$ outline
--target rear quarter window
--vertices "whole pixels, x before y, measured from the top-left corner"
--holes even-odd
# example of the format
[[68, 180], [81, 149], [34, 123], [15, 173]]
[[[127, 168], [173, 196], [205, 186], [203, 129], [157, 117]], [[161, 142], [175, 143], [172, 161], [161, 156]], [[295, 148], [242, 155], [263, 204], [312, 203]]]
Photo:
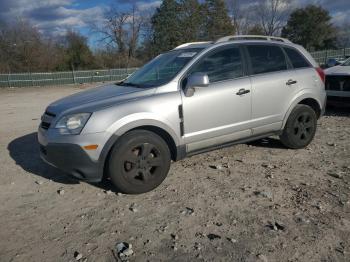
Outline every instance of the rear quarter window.
[[289, 48], [285, 47], [284, 49], [288, 57], [291, 62], [293, 67], [296, 68], [303, 68], [312, 66], [310, 64], [302, 54], [298, 51], [292, 48]]

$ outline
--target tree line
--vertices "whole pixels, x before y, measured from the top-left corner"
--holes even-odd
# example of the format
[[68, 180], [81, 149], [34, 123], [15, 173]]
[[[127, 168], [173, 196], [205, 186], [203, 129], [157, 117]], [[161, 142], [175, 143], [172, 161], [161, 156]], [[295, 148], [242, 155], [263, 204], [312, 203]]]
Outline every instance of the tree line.
[[129, 9], [120, 10], [117, 6], [111, 6], [106, 13], [102, 23], [90, 25], [91, 35], [100, 40], [91, 48], [88, 44], [88, 38], [75, 31], [67, 31], [63, 36], [57, 37], [45, 35], [27, 21], [21, 20], [10, 24], [0, 23], [0, 73], [18, 72], [55, 71], [130, 67], [139, 66], [160, 53], [169, 50], [183, 43], [198, 41], [212, 41], [226, 35], [241, 34], [271, 35], [285, 37], [296, 43], [300, 44], [309, 50], [317, 50], [346, 47], [350, 46], [350, 38], [349, 25], [335, 26], [328, 11], [317, 5], [309, 5], [302, 8], [295, 8], [290, 0], [262, 0], [253, 5], [244, 5], [238, 0], [207, 0], [203, 1], [195, 0], [163, 0], [160, 6], [152, 11], [143, 9], [135, 4], [130, 4]]

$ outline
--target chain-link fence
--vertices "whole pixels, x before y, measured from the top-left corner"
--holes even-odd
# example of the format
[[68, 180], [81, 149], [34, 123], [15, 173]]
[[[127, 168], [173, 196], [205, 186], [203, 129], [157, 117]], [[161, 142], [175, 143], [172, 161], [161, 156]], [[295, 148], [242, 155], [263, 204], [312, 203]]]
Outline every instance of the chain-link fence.
[[350, 48], [342, 48], [344, 49], [332, 50], [327, 50], [312, 52], [310, 53], [313, 57], [320, 65], [325, 64], [329, 58], [342, 59], [346, 57], [350, 56]]
[[[117, 81], [125, 78], [136, 70], [138, 68], [125, 68], [123, 69], [93, 70], [75, 71], [59, 72], [37, 73], [26, 73], [4, 74], [0, 74], [0, 87], [16, 87], [39, 86], [59, 85], [72, 84], [87, 83], [111, 81]], [[329, 58], [341, 59], [350, 56], [350, 48], [344, 48], [342, 49], [311, 52], [311, 54], [320, 65], [325, 64]]]
[[122, 80], [135, 71], [138, 68], [126, 68], [124, 69], [94, 70], [74, 71], [61, 72], [33, 73], [24, 73], [4, 74], [0, 74], [0, 87], [19, 87], [38, 86], [61, 85], [72, 84], [114, 81]]

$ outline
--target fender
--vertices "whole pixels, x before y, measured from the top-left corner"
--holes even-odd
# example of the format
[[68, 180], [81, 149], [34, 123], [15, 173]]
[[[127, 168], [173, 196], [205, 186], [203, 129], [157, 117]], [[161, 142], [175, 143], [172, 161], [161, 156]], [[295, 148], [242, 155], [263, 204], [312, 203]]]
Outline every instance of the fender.
[[177, 132], [172, 129], [166, 119], [160, 119], [155, 115], [151, 113], [136, 113], [127, 116], [121, 119], [108, 128], [106, 132], [111, 133], [109, 138], [105, 144], [100, 154], [98, 162], [99, 164], [98, 171], [100, 180], [104, 174], [105, 165], [108, 155], [108, 154], [115, 143], [122, 135], [131, 130], [138, 127], [147, 126], [151, 126], [160, 128], [167, 132], [171, 136], [177, 147], [181, 148], [179, 139], [177, 135]]
[[[147, 112], [140, 113], [135, 113], [124, 117], [119, 120], [112, 125], [105, 131], [119, 137], [131, 130], [139, 127], [146, 126], [151, 126], [160, 128], [167, 132], [172, 138], [176, 146], [180, 146], [181, 142], [179, 138], [180, 136], [180, 129], [176, 131], [171, 128], [171, 123], [167, 119], [159, 117], [159, 115]], [[180, 128], [180, 124], [176, 125]]]
[[297, 93], [292, 100], [285, 115], [282, 126], [282, 131], [284, 128], [286, 123], [291, 112], [297, 104], [299, 104], [302, 100], [307, 99], [312, 99], [316, 100], [322, 111], [323, 105], [325, 103], [321, 102], [321, 98], [314, 94], [316, 93], [312, 92], [309, 92], [314, 90], [312, 89], [304, 89]]

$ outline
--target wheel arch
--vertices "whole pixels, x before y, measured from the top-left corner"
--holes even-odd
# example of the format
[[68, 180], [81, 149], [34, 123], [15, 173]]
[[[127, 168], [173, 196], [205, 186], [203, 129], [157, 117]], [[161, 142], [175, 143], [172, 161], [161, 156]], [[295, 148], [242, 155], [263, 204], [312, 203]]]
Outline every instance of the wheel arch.
[[171, 128], [163, 123], [154, 120], [150, 121], [140, 120], [142, 121], [137, 121], [131, 122], [119, 129], [115, 131], [107, 141], [104, 146], [101, 152], [99, 160], [101, 177], [106, 176], [106, 165], [109, 159], [111, 151], [116, 142], [124, 136], [127, 133], [134, 130], [147, 130], [155, 133], [161, 137], [167, 144], [171, 153], [171, 160], [176, 161], [182, 159], [185, 155], [185, 151], [184, 146], [181, 146], [179, 140], [176, 135], [175, 131], [171, 130]]
[[127, 131], [125, 134], [131, 131], [136, 130], [146, 130], [154, 133], [158, 135], [165, 141], [169, 148], [171, 155], [171, 159], [174, 161], [176, 161], [178, 152], [176, 143], [175, 142], [172, 136], [165, 130], [157, 126], [151, 125], [141, 125], [143, 126], [139, 126]]
[[321, 116], [322, 112], [322, 104], [319, 100], [319, 99], [309, 94], [305, 94], [301, 96], [300, 96], [293, 101], [289, 107], [283, 121], [282, 129], [284, 128], [289, 116], [296, 105], [301, 104], [307, 105], [311, 107], [315, 111], [318, 119]]
[[310, 106], [315, 112], [317, 116], [318, 119], [321, 115], [321, 107], [317, 101], [316, 99], [312, 98], [306, 98], [302, 100], [297, 104], [301, 104]]

